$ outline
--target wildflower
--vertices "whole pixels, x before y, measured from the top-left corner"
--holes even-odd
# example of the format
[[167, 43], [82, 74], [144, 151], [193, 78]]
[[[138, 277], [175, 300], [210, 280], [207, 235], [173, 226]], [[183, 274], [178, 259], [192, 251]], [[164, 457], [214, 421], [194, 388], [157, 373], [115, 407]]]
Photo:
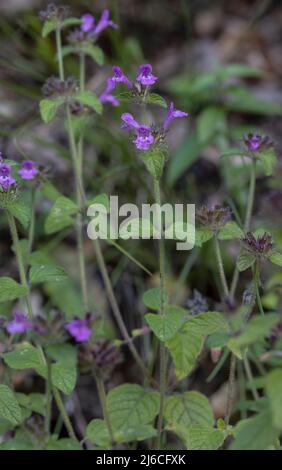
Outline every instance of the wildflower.
[[272, 236], [269, 234], [265, 232], [262, 236], [258, 236], [256, 237], [250, 232], [248, 232], [242, 239], [243, 245], [246, 250], [251, 252], [257, 255], [268, 256], [271, 251], [273, 247]]
[[196, 289], [194, 289], [193, 292], [193, 296], [189, 299], [187, 301], [187, 306], [192, 314], [192, 315], [196, 315], [203, 312], [207, 312], [209, 309], [208, 304], [204, 296]]
[[107, 79], [107, 86], [106, 88], [100, 96], [100, 99], [101, 103], [110, 103], [114, 106], [118, 106], [119, 105], [119, 101], [116, 99], [112, 93], [112, 92], [115, 88], [115, 84], [111, 78]]
[[109, 375], [112, 371], [114, 367], [122, 361], [122, 356], [119, 349], [112, 341], [105, 339], [100, 340], [96, 341], [92, 344], [83, 344], [79, 346], [78, 353], [78, 363], [80, 368], [84, 371], [90, 370], [94, 367], [99, 368], [103, 375]]
[[102, 13], [100, 20], [94, 30], [95, 34], [96, 35], [100, 34], [102, 31], [108, 27], [110, 27], [114, 29], [117, 29], [118, 27], [119, 26], [109, 19], [109, 10], [105, 9]]
[[144, 64], [139, 67], [139, 73], [136, 79], [138, 82], [145, 86], [153, 85], [156, 82], [157, 78], [157, 77], [152, 74], [152, 66], [149, 64]]
[[16, 181], [11, 175], [11, 169], [10, 165], [4, 163], [0, 163], [0, 190], [3, 191], [8, 191], [16, 185]]
[[17, 311], [13, 311], [13, 319], [7, 323], [6, 328], [9, 334], [22, 333], [23, 333], [32, 328], [32, 322], [28, 319], [26, 315], [21, 312]]
[[128, 79], [119, 66], [114, 66], [112, 69], [114, 74], [113, 75], [111, 78], [112, 81], [116, 83], [124, 83], [128, 88], [132, 88], [133, 86], [132, 82]]
[[245, 136], [244, 137], [244, 141], [249, 151], [255, 151], [255, 152], [259, 151], [263, 142], [263, 137], [258, 134], [254, 134], [250, 133]]
[[68, 6], [60, 5], [58, 6], [53, 3], [52, 3], [47, 6], [46, 10], [43, 10], [39, 12], [39, 19], [44, 22], [47, 21], [56, 21], [61, 22], [70, 16], [70, 7]]
[[94, 17], [91, 14], [87, 13], [81, 17], [81, 19], [82, 23], [80, 27], [83, 32], [88, 32], [93, 29], [95, 21]]
[[196, 216], [201, 225], [206, 227], [212, 230], [218, 230], [222, 228], [227, 222], [231, 220], [231, 212], [229, 207], [223, 207], [216, 205], [212, 208], [208, 208], [205, 206], [203, 206], [197, 211]]
[[87, 318], [83, 319], [78, 318], [73, 320], [65, 325], [65, 328], [71, 336], [73, 336], [77, 342], [87, 342], [90, 337], [92, 333], [91, 329], [89, 326], [89, 322]]
[[36, 167], [34, 162], [30, 160], [27, 160], [22, 163], [22, 167], [21, 168], [18, 172], [22, 178], [22, 179], [27, 180], [32, 180], [39, 172], [37, 168]]
[[152, 134], [152, 130], [150, 126], [139, 124], [130, 113], [124, 113], [121, 117], [125, 124], [121, 125], [123, 129], [128, 130], [134, 129], [136, 132], [135, 138], [133, 142], [138, 150], [145, 151], [149, 150], [149, 149], [154, 142], [154, 138]]
[[175, 103], [171, 102], [169, 107], [168, 112], [165, 119], [163, 127], [166, 131], [167, 130], [171, 123], [175, 118], [186, 117], [188, 116], [188, 112], [187, 114], [186, 112], [174, 109], [174, 104]]
[[56, 97], [64, 95], [72, 95], [78, 90], [79, 84], [78, 80], [74, 77], [69, 77], [65, 80], [61, 80], [59, 77], [51, 76], [46, 81], [42, 88], [42, 92], [44, 96], [48, 98], [51, 97]]

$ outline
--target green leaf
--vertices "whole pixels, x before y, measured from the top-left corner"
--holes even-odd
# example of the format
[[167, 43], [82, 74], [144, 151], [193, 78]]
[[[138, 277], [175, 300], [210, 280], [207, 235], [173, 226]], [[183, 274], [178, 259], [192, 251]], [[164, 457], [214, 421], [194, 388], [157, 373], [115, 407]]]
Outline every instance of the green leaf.
[[138, 426], [144, 424], [148, 424], [153, 421], [159, 411], [160, 401], [160, 397], [158, 392], [144, 389], [144, 388], [136, 384], [124, 384], [111, 390], [107, 396], [107, 404], [109, 416], [114, 429], [119, 429], [128, 428], [132, 426]]
[[247, 150], [235, 149], [230, 149], [219, 156], [221, 157], [219, 158], [225, 158], [241, 156], [248, 156], [248, 152]]
[[197, 120], [197, 134], [199, 142], [205, 144], [209, 143], [217, 134], [221, 134], [225, 131], [226, 127], [226, 112], [222, 108], [214, 106], [210, 106], [205, 108], [200, 114]]
[[66, 280], [68, 276], [62, 267], [49, 265], [45, 265], [39, 264], [40, 265], [35, 265], [31, 267], [29, 274], [29, 279], [32, 284], [35, 284], [47, 282], [60, 282]]
[[91, 57], [98, 65], [102, 66], [104, 63], [104, 53], [102, 49], [100, 47], [90, 44], [83, 48], [83, 52]]
[[104, 206], [108, 214], [110, 210], [110, 202], [109, 197], [105, 192], [94, 197], [94, 199], [89, 201], [88, 205], [96, 204], [100, 204]]
[[270, 412], [268, 409], [261, 412], [255, 416], [241, 421], [235, 426], [235, 439], [231, 445], [229, 450], [266, 450], [276, 439], [281, 432], [272, 425], [272, 417]]
[[31, 207], [29, 207], [23, 203], [18, 201], [16, 201], [9, 205], [8, 209], [11, 214], [22, 224], [24, 228], [27, 228], [29, 224], [31, 215], [30, 208]]
[[161, 96], [155, 93], [149, 93], [146, 98], [146, 103], [161, 106], [159, 107], [167, 108], [167, 104], [164, 98]]
[[212, 409], [208, 399], [202, 394], [196, 391], [182, 393], [181, 394], [168, 397], [165, 402], [165, 409], [164, 413], [165, 419], [169, 426], [177, 424], [185, 428], [187, 428], [193, 425], [209, 426], [213, 426], [214, 422], [214, 418]]
[[261, 150], [258, 154], [258, 158], [262, 166], [264, 172], [266, 176], [270, 176], [273, 174], [273, 170], [277, 163], [277, 159], [274, 147], [272, 145], [268, 147]]
[[101, 114], [103, 108], [101, 103], [99, 99], [95, 93], [91, 91], [87, 90], [88, 91], [82, 91], [77, 94], [75, 98], [81, 103], [93, 109], [93, 110], [99, 114]]
[[[147, 290], [143, 295], [143, 302], [145, 305], [147, 307], [154, 310], [159, 310], [161, 306], [161, 292], [160, 288], [154, 288]], [[164, 294], [165, 298], [165, 302], [166, 304], [168, 300], [168, 296], [167, 293]]]
[[269, 334], [271, 330], [279, 321], [279, 315], [270, 313], [265, 316], [253, 316], [247, 325], [241, 335], [231, 338], [227, 344], [227, 345], [231, 350], [236, 349], [248, 346], [257, 342], [265, 338]]
[[49, 99], [42, 99], [39, 104], [41, 117], [44, 123], [48, 124], [49, 123], [54, 119], [60, 106], [64, 103], [62, 99], [53, 100]]
[[199, 335], [187, 334], [187, 331], [181, 329], [173, 338], [166, 342], [166, 346], [167, 346], [173, 358], [175, 369], [176, 376], [180, 380], [184, 379], [194, 368], [196, 359], [200, 353], [203, 345], [203, 336]]
[[14, 424], [18, 424], [21, 422], [22, 418], [21, 410], [17, 400], [12, 390], [8, 386], [4, 385], [0, 385], [0, 417], [5, 419]]
[[237, 267], [240, 272], [244, 271], [249, 268], [254, 264], [256, 259], [255, 257], [256, 256], [251, 253], [246, 252], [245, 250], [241, 250], [238, 256], [236, 263]]
[[216, 429], [209, 427], [197, 426], [193, 426], [187, 429], [186, 439], [184, 441], [186, 445], [188, 450], [215, 450], [222, 446], [226, 436], [226, 432], [224, 430]]
[[60, 363], [55, 363], [57, 364], [52, 364], [51, 369], [51, 376], [53, 385], [67, 395], [71, 394], [75, 387], [77, 376], [77, 371], [75, 365]]
[[0, 280], [0, 302], [5, 302], [13, 300], [26, 295], [28, 292], [28, 288], [19, 284], [11, 278], [7, 277], [1, 277]]
[[273, 251], [269, 257], [268, 256], [269, 261], [270, 261], [274, 264], [282, 267], [282, 254], [276, 251]]
[[38, 450], [38, 446], [36, 449], [36, 445], [30, 433], [21, 429], [17, 429], [14, 437], [5, 442], [0, 445], [0, 450]]
[[180, 380], [184, 379], [193, 369], [195, 366], [196, 360], [202, 348], [205, 336], [218, 331], [227, 330], [227, 324], [223, 316], [218, 312], [205, 312], [190, 319], [183, 325], [181, 329], [173, 338], [166, 342], [166, 344], [173, 358], [177, 378]]
[[232, 111], [266, 115], [281, 115], [282, 112], [281, 107], [279, 104], [260, 99], [257, 96], [250, 94], [249, 89], [240, 86], [234, 85], [235, 86], [230, 86], [228, 90], [229, 94], [228, 100], [224, 104], [225, 108]]
[[210, 240], [213, 236], [213, 231], [210, 229], [203, 227], [199, 227], [201, 228], [196, 228], [195, 237], [195, 245], [199, 247], [201, 247], [203, 243], [204, 243]]
[[226, 80], [230, 78], [237, 77], [259, 78], [263, 76], [264, 75], [264, 71], [260, 69], [253, 67], [250, 66], [246, 64], [236, 63], [232, 64], [230, 64], [219, 67], [216, 69], [216, 73], [218, 77], [222, 80]]
[[57, 21], [55, 20], [47, 20], [46, 22], [45, 20], [42, 30], [42, 34], [43, 38], [47, 37], [51, 32], [55, 30], [57, 25]]
[[46, 449], [48, 450], [61, 451], [66, 450], [70, 451], [83, 450], [79, 442], [76, 441], [70, 438], [67, 438], [57, 439], [57, 436], [51, 436], [51, 437], [48, 442]]
[[225, 224], [225, 226], [219, 231], [218, 238], [221, 240], [228, 240], [237, 239], [241, 238], [244, 234], [242, 230], [235, 221], [230, 221]]
[[71, 216], [72, 215], [77, 213], [78, 209], [77, 205], [72, 201], [70, 199], [63, 196], [60, 196], [55, 202], [45, 222], [45, 231], [48, 235], [59, 231], [71, 225], [73, 225], [74, 221]]
[[275, 427], [282, 430], [282, 399], [281, 401], [282, 393], [282, 368], [277, 368], [269, 373], [266, 378], [266, 392], [269, 398], [270, 402], [270, 406], [272, 414], [272, 422]]
[[110, 447], [110, 441], [111, 441], [108, 429], [106, 424], [104, 420], [100, 419], [95, 419], [91, 420], [87, 427], [86, 432], [86, 438], [94, 444], [102, 448], [106, 448], [106, 449]]
[[35, 369], [45, 367], [45, 363], [41, 353], [39, 349], [35, 347], [28, 343], [22, 343], [18, 348], [11, 352], [3, 353], [2, 356], [6, 364], [11, 368], [20, 370], [25, 369], [33, 368]]
[[16, 393], [15, 395], [20, 406], [21, 406], [28, 409], [29, 410], [45, 416], [46, 407], [45, 404], [45, 397], [43, 394], [37, 393], [31, 393], [27, 395], [23, 393]]
[[58, 362], [62, 363], [66, 365], [75, 366], [77, 362], [77, 354], [75, 346], [72, 345], [67, 343], [50, 343], [46, 348], [47, 355], [52, 359], [57, 362]]
[[145, 318], [150, 327], [153, 331], [156, 336], [162, 341], [166, 341], [172, 338], [180, 328], [183, 323], [183, 312], [176, 311], [169, 314], [162, 316], [158, 314], [152, 314], [150, 313], [145, 315]]
[[156, 146], [152, 146], [148, 151], [144, 152], [140, 152], [140, 157], [144, 163], [147, 169], [154, 179], [159, 180], [162, 175], [165, 162], [167, 158], [167, 149], [163, 147]]

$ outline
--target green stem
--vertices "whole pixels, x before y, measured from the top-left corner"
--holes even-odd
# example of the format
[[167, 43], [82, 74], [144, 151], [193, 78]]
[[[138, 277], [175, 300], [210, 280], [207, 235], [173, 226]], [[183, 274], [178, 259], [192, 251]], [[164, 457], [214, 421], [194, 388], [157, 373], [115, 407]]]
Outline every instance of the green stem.
[[[164, 342], [160, 341], [160, 382], [159, 386], [160, 396], [160, 409], [158, 418], [157, 429], [157, 434], [156, 449], [161, 449], [161, 440], [163, 424], [164, 412], [164, 405], [166, 389], [166, 351], [165, 347]], [[163, 229], [161, 217], [161, 211], [159, 214], [159, 225], [161, 236], [158, 243], [159, 247], [159, 256], [160, 278], [160, 308], [159, 312], [160, 316], [164, 316], [165, 312], [165, 276], [165, 243], [163, 233]], [[154, 184], [155, 201], [159, 208], [161, 207], [161, 199], [160, 182], [155, 179]]]
[[68, 433], [69, 437], [75, 440], [75, 441], [79, 441], [78, 440], [75, 434], [73, 427], [69, 418], [68, 414], [65, 409], [60, 393], [57, 388], [53, 386], [53, 388], [52, 388], [55, 401], [62, 417], [64, 423]]
[[106, 401], [106, 395], [104, 383], [101, 377], [100, 372], [99, 370], [94, 368], [93, 370], [93, 374], [95, 379], [98, 393], [100, 402], [102, 407], [103, 417], [107, 427], [111, 441], [111, 446], [113, 446], [115, 441], [112, 427]]
[[253, 396], [255, 400], [259, 400], [259, 395], [254, 385], [253, 380], [254, 380], [251, 369], [247, 354], [247, 350], [245, 350], [243, 354], [243, 360], [244, 366], [249, 383], [252, 391]]
[[133, 343], [131, 338], [128, 333], [120, 311], [110, 280], [102, 252], [99, 240], [97, 239], [93, 241], [94, 249], [97, 261], [103, 280], [107, 294], [108, 299], [110, 304], [116, 321], [119, 327], [122, 336], [128, 345], [129, 348], [138, 365], [144, 374], [151, 382], [152, 378], [149, 372], [145, 366], [142, 359], [136, 349]]
[[262, 303], [259, 289], [260, 285], [259, 263], [257, 260], [253, 274], [253, 279], [255, 288], [257, 304], [261, 315], [265, 315]]
[[51, 363], [49, 359], [46, 359], [47, 372], [46, 383], [46, 388], [45, 392], [46, 398], [46, 405], [45, 426], [45, 432], [48, 437], [50, 433], [51, 414], [52, 404], [52, 392], [51, 371]]
[[[247, 232], [250, 230], [252, 213], [253, 211], [255, 191], [256, 179], [256, 162], [255, 157], [252, 160], [249, 187], [246, 212], [244, 224], [244, 231]], [[234, 271], [233, 278], [231, 283], [230, 294], [231, 298], [233, 299], [235, 295], [236, 290], [239, 278], [239, 272], [236, 265]]]
[[59, 68], [59, 72], [60, 80], [64, 81], [64, 70], [63, 61], [62, 48], [61, 29], [59, 25], [56, 29], [56, 44], [58, 60]]
[[225, 420], [225, 424], [228, 425], [231, 416], [234, 397], [234, 386], [235, 382], [236, 362], [236, 357], [232, 352], [231, 357], [230, 366], [228, 382], [228, 389], [226, 407]]
[[216, 260], [219, 276], [220, 276], [221, 284], [225, 300], [229, 297], [229, 292], [225, 274], [222, 258], [218, 239], [216, 233], [214, 237], [214, 242], [215, 250]]
[[32, 306], [30, 298], [29, 286], [27, 282], [26, 274], [20, 245], [16, 224], [13, 216], [7, 209], [6, 213], [10, 229], [10, 231], [16, 255], [18, 265], [20, 280], [22, 285], [27, 288], [28, 291], [25, 297], [29, 316], [31, 318], [33, 317]]
[[36, 189], [32, 189], [31, 196], [31, 216], [29, 228], [28, 241], [28, 255], [30, 255], [31, 254], [34, 240], [35, 219], [35, 207], [36, 193]]

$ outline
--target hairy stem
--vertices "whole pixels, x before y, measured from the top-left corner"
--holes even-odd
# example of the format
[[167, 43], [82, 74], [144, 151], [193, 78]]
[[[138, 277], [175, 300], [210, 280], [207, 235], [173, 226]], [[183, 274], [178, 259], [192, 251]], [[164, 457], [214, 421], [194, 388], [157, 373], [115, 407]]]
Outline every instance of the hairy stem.
[[255, 267], [253, 271], [253, 280], [255, 288], [256, 298], [257, 304], [261, 315], [265, 315], [261, 299], [260, 292], [260, 276], [259, 267], [259, 263], [257, 260]]
[[243, 360], [244, 366], [249, 383], [251, 388], [254, 399], [257, 400], [259, 399], [259, 396], [257, 391], [254, 385], [253, 380], [254, 380], [251, 369], [247, 353], [247, 350], [245, 350], [243, 354]]
[[232, 352], [231, 357], [230, 366], [228, 382], [228, 388], [226, 405], [225, 420], [226, 425], [228, 425], [231, 416], [234, 397], [235, 374], [236, 370], [236, 357]]
[[27, 281], [24, 263], [19, 240], [16, 224], [13, 216], [7, 209], [6, 213], [9, 225], [12, 240], [17, 260], [20, 279], [22, 285], [28, 289], [28, 291], [25, 297], [29, 316], [31, 319], [33, 316], [32, 306], [30, 298], [29, 286]]
[[93, 374], [95, 379], [98, 393], [100, 402], [102, 407], [103, 417], [107, 427], [111, 441], [111, 445], [114, 445], [115, 440], [109, 414], [108, 412], [106, 400], [106, 395], [104, 383], [99, 370], [94, 368], [93, 370]]
[[[164, 342], [160, 341], [160, 382], [159, 386], [160, 396], [160, 409], [158, 418], [157, 429], [157, 435], [156, 448], [159, 449], [161, 448], [161, 440], [163, 424], [164, 412], [164, 405], [166, 389], [166, 352]], [[163, 234], [163, 230], [161, 216], [161, 212], [159, 212], [159, 226], [161, 234], [161, 238], [159, 240], [159, 257], [160, 279], [160, 307], [159, 314], [164, 317], [165, 301], [165, 244]], [[158, 180], [154, 180], [155, 203], [161, 208], [161, 197], [160, 184]]]
[[49, 359], [47, 357], [46, 361], [47, 371], [47, 375], [45, 385], [46, 386], [45, 390], [46, 404], [45, 425], [45, 432], [48, 437], [50, 433], [51, 414], [52, 404], [52, 392], [51, 371], [51, 363]]
[[[248, 195], [246, 212], [244, 224], [244, 231], [247, 232], [250, 230], [251, 223], [251, 219], [253, 210], [255, 191], [256, 177], [256, 161], [254, 157], [252, 160], [249, 187]], [[231, 283], [230, 294], [232, 300], [235, 295], [236, 290], [239, 278], [239, 272], [236, 265], [234, 271], [233, 278]]]
[[60, 80], [64, 80], [64, 67], [63, 62], [62, 47], [61, 30], [59, 26], [56, 29], [55, 33], [56, 35], [56, 44], [58, 59], [59, 68], [59, 72]]
[[78, 440], [76, 436], [72, 425], [67, 412], [65, 408], [62, 400], [61, 395], [57, 388], [53, 386], [52, 388], [55, 401], [59, 410], [66, 428], [68, 433], [69, 437], [75, 440], [75, 441], [79, 441]]
[[229, 296], [229, 292], [226, 278], [222, 259], [219, 243], [219, 242], [216, 234], [214, 237], [214, 243], [216, 260], [218, 272], [220, 277], [221, 285], [224, 296], [224, 300], [226, 300]]
[[146, 377], [152, 382], [152, 378], [143, 361], [136, 349], [129, 334], [128, 333], [120, 311], [110, 280], [102, 252], [99, 240], [97, 239], [93, 241], [94, 249], [99, 269], [101, 273], [107, 294], [108, 299], [110, 304], [116, 321], [119, 327], [121, 334], [123, 338], [126, 342], [136, 362]]

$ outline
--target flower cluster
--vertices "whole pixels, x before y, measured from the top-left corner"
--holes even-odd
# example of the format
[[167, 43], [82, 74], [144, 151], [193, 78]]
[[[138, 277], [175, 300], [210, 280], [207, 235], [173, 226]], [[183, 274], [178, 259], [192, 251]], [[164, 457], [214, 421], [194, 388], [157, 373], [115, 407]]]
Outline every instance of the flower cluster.
[[110, 102], [113, 106], [117, 106], [119, 104], [116, 98], [112, 94], [113, 90], [115, 89], [118, 84], [124, 84], [132, 92], [133, 96], [138, 96], [142, 97], [147, 91], [148, 87], [152, 85], [157, 81], [157, 77], [153, 74], [152, 70], [152, 66], [149, 64], [141, 64], [136, 76], [135, 82], [131, 81], [124, 73], [120, 66], [113, 66], [112, 70], [113, 74], [107, 81], [107, 86], [105, 90], [100, 97], [102, 103]]
[[116, 365], [122, 361], [122, 355], [119, 348], [111, 341], [106, 339], [101, 339], [96, 341], [92, 344], [87, 344], [85, 343], [80, 345], [78, 351], [78, 362], [80, 369], [85, 372], [94, 368], [92, 367], [99, 368], [101, 372], [109, 374]]
[[70, 96], [74, 94], [79, 88], [79, 81], [74, 77], [69, 77], [65, 80], [61, 80], [60, 78], [55, 76], [50, 76], [46, 81], [42, 88], [42, 93], [46, 98], [64, 96]]
[[24, 333], [28, 330], [32, 328], [33, 326], [32, 322], [29, 320], [25, 314], [19, 311], [14, 311], [12, 315], [12, 320], [8, 322], [7, 321], [6, 328], [7, 332], [12, 335], [17, 333], [20, 334]]
[[227, 222], [231, 220], [231, 212], [229, 207], [223, 207], [216, 205], [212, 208], [208, 208], [207, 206], [203, 206], [199, 208], [196, 214], [196, 218], [199, 223], [203, 226], [212, 230], [218, 230], [222, 228]]
[[68, 41], [73, 44], [76, 44], [92, 42], [98, 38], [102, 31], [109, 27], [110, 27], [115, 29], [119, 27], [109, 18], [109, 12], [106, 8], [102, 13], [101, 17], [97, 24], [95, 22], [95, 18], [89, 13], [84, 14], [81, 18], [81, 23], [80, 27], [71, 32], [68, 37]]
[[92, 327], [95, 322], [98, 318], [92, 314], [88, 313], [87, 313], [85, 317], [83, 319], [76, 317], [71, 321], [65, 324], [65, 328], [68, 333], [77, 341], [75, 342], [87, 342], [90, 338], [92, 334]]
[[22, 165], [19, 171], [18, 172], [22, 179], [25, 180], [33, 180], [35, 177], [39, 172], [39, 171], [36, 167], [35, 163], [31, 160], [27, 160], [23, 161]]
[[196, 315], [203, 312], [208, 312], [209, 308], [208, 304], [204, 296], [196, 289], [194, 289], [193, 292], [193, 296], [187, 300], [187, 306], [189, 309], [192, 315]]
[[246, 134], [243, 138], [245, 144], [248, 151], [252, 152], [257, 153], [270, 146], [273, 145], [271, 140], [268, 136], [264, 136], [254, 133], [248, 133], [250, 134]]
[[273, 248], [272, 236], [266, 232], [261, 236], [254, 237], [256, 236], [250, 232], [248, 232], [242, 239], [243, 245], [246, 250], [256, 255], [260, 255], [265, 256], [269, 255]]
[[69, 6], [61, 5], [56, 5], [52, 3], [47, 6], [46, 10], [43, 10], [39, 12], [39, 19], [44, 22], [47, 21], [56, 21], [61, 22], [68, 18], [70, 15], [70, 8]]
[[188, 116], [188, 113], [178, 110], [174, 110], [174, 105], [172, 102], [169, 107], [168, 111], [163, 124], [160, 129], [156, 129], [150, 126], [143, 124], [138, 123], [130, 113], [126, 113], [122, 114], [121, 118], [124, 124], [120, 127], [123, 129], [128, 131], [133, 130], [135, 134], [133, 142], [137, 149], [143, 151], [148, 151], [153, 144], [162, 141], [164, 135], [167, 131], [171, 123], [175, 118]]
[[0, 163], [0, 191], [2, 192], [6, 192], [16, 187], [16, 181], [12, 176], [12, 171], [11, 166], [5, 163]]

